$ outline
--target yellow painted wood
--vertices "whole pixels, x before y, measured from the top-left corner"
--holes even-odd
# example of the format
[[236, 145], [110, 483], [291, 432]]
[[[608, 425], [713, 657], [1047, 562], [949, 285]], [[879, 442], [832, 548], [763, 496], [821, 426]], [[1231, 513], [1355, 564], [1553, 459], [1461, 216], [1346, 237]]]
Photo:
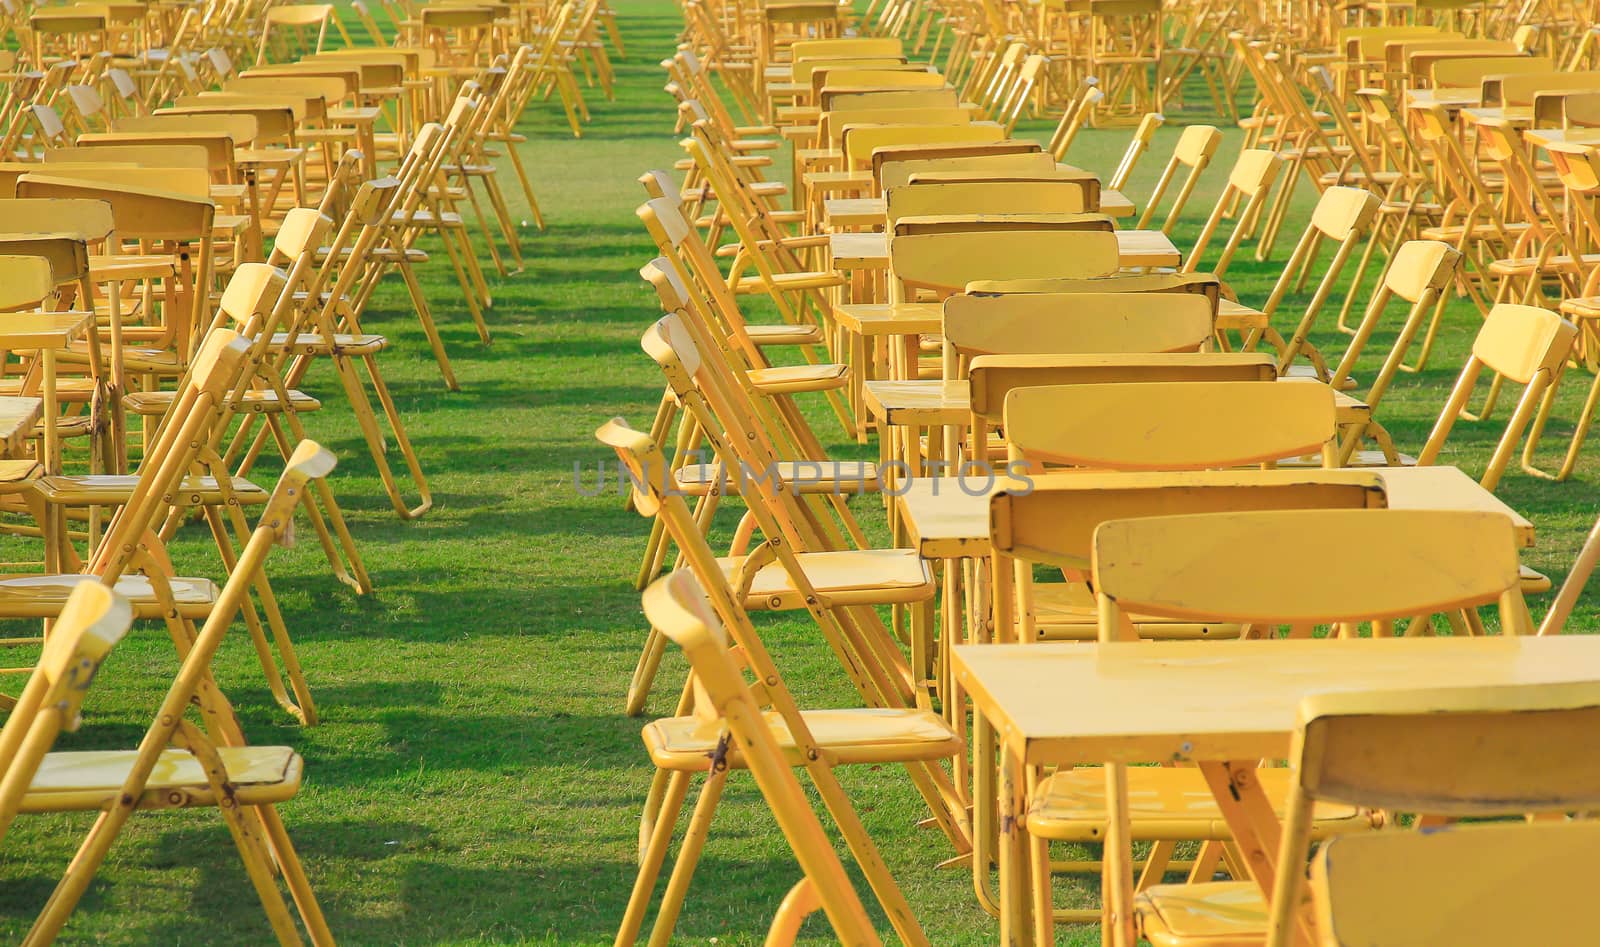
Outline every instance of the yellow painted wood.
[[[1210, 514], [1107, 522], [1096, 532], [1094, 561], [1096, 589], [1123, 610], [1194, 619], [1216, 619], [1294, 625], [1413, 617], [1497, 602], [1518, 589], [1519, 569], [1511, 521], [1496, 514], [1392, 509], [1388, 510], [1263, 512], [1247, 515]], [[1359, 556], [1331, 556], [1325, 550], [1358, 548], [1383, 551]], [[1308, 568], [1318, 575], [1316, 583], [1305, 581]]]
[[1541, 822], [1522, 825], [1463, 825], [1425, 833], [1385, 832], [1366, 837], [1338, 838], [1324, 844], [1312, 862], [1311, 879], [1320, 942], [1327, 947], [1348, 947], [1377, 943], [1400, 946], [1448, 943], [1465, 947], [1488, 947], [1512, 943], [1559, 943], [1581, 935], [1592, 886], [1591, 856], [1600, 842], [1600, 826], [1592, 822], [1561, 823]]
[[1318, 691], [1403, 691], [1426, 687], [1470, 688], [1514, 683], [1541, 686], [1600, 680], [1600, 641], [1580, 636], [1558, 637], [1434, 638], [1243, 641], [1210, 648], [1186, 642], [1116, 642], [1088, 648], [1072, 643], [1020, 645], [957, 645], [953, 650], [957, 676], [985, 717], [1000, 729], [1031, 765], [1212, 759], [1287, 759], [1303, 697]]
[[1320, 452], [1335, 435], [1335, 404], [1332, 390], [1320, 385], [1190, 381], [1135, 384], [1098, 384], [1016, 388], [1006, 395], [1002, 421], [1013, 457], [1036, 463], [1133, 470], [1183, 470], [1255, 464]]

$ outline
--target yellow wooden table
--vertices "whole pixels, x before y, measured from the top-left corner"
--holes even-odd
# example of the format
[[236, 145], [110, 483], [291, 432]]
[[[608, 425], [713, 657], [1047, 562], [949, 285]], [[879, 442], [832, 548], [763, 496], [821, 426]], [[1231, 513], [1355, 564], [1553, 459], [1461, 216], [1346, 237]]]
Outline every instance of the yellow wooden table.
[[[986, 799], [997, 800], [993, 817], [998, 831], [1000, 939], [1003, 944], [1032, 944], [1026, 833], [1022, 816], [1028, 772], [1038, 767], [1105, 763], [1194, 762], [1204, 771], [1221, 811], [1258, 884], [1270, 898], [1279, 825], [1258, 781], [1249, 776], [1260, 760], [1287, 758], [1301, 699], [1313, 692], [1566, 683], [1600, 680], [1600, 637], [1573, 636], [1544, 638], [1439, 638], [1242, 641], [1228, 643], [1160, 642], [1081, 644], [966, 645], [954, 648], [955, 673], [980, 715], [974, 758], [999, 751], [998, 781], [975, 787], [975, 816], [990, 820]], [[1106, 896], [1121, 919], [1131, 918], [1132, 872], [1122, 872], [1111, 880]], [[1126, 800], [1113, 798], [1112, 822], [1126, 817]], [[986, 782], [987, 766], [974, 766], [976, 781]], [[1131, 852], [1124, 851], [1112, 861], [1131, 865]]]

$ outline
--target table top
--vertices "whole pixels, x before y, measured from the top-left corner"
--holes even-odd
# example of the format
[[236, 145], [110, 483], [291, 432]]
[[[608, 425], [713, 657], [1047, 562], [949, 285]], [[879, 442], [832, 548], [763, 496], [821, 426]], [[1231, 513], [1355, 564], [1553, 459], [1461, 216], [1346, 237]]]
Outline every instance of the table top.
[[375, 123], [383, 114], [381, 109], [377, 107], [340, 107], [328, 109], [325, 116], [330, 122], [346, 123], [360, 125]]
[[25, 446], [32, 433], [43, 414], [42, 400], [34, 397], [0, 396], [0, 454], [12, 458], [21, 457]]
[[824, 223], [829, 230], [863, 226], [882, 227], [885, 223], [887, 201], [883, 198], [860, 197], [862, 198], [832, 198], [824, 201]]
[[[838, 233], [830, 235], [829, 240], [834, 266], [840, 269], [881, 269], [889, 266], [889, 235], [884, 232], [866, 233]], [[1119, 264], [1124, 267], [1175, 266], [1181, 262], [1181, 254], [1168, 235], [1159, 230], [1129, 230], [1116, 232], [1119, 248]]]
[[1300, 702], [1307, 694], [1342, 691], [1562, 683], [1600, 680], [1600, 636], [1437, 638], [1158, 642], [959, 645], [953, 649], [957, 678], [1006, 744], [1029, 765], [1186, 760], [1243, 760], [1286, 757]]
[[[989, 498], [981, 480], [944, 477], [918, 478], [897, 485], [902, 523], [920, 554], [926, 558], [962, 558], [989, 555]], [[1376, 473], [1383, 482], [1388, 507], [1394, 509], [1493, 512], [1511, 517], [1517, 542], [1525, 548], [1534, 545], [1535, 531], [1532, 523], [1458, 468], [1449, 466], [1353, 468], [1363, 472]], [[1072, 480], [1084, 489], [1105, 489], [1121, 477], [1126, 483], [1149, 474], [1086, 471], [1072, 474]], [[1054, 486], [1066, 478], [1055, 478]]]
[[1480, 106], [1482, 101], [1481, 90], [1449, 88], [1450, 89], [1413, 89], [1405, 93], [1408, 105], [1422, 106], [1440, 105], [1450, 110]]
[[1504, 120], [1514, 125], [1531, 123], [1533, 119], [1533, 110], [1531, 106], [1511, 106], [1507, 107], [1470, 107], [1460, 110], [1464, 120], [1471, 124], [1488, 121]]
[[1116, 218], [1132, 216], [1136, 209], [1134, 203], [1117, 190], [1102, 189], [1100, 197], [1100, 212]]
[[63, 348], [89, 324], [94, 314], [87, 312], [26, 312], [0, 314], [0, 347], [8, 349], [43, 348]]
[[833, 309], [835, 320], [848, 331], [867, 336], [917, 335], [942, 332], [943, 303], [896, 303], [888, 304], [871, 303], [835, 305]]
[[970, 383], [966, 381], [874, 380], [863, 384], [863, 399], [868, 411], [890, 424], [922, 427], [962, 422], [970, 416]]
[[1552, 143], [1589, 144], [1600, 145], [1600, 128], [1559, 129], [1555, 128], [1531, 128], [1523, 130], [1522, 134], [1525, 140], [1532, 145], [1542, 147]]

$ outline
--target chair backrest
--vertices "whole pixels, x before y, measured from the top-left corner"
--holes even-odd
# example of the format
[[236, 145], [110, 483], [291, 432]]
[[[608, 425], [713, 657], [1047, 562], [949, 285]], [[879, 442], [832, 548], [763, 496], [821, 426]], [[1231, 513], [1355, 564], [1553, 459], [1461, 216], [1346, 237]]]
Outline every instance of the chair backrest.
[[1212, 513], [1328, 509], [1382, 509], [1388, 505], [1381, 473], [1357, 470], [1232, 470], [1173, 472], [1100, 472], [1076, 471], [1028, 475], [1026, 482], [1000, 483], [990, 496], [990, 539], [996, 552], [1007, 557], [1084, 573], [1091, 568], [1096, 530], [1104, 523], [1116, 520]]
[[1374, 379], [1363, 399], [1372, 408], [1378, 404], [1398, 371], [1415, 336], [1437, 305], [1440, 295], [1454, 282], [1463, 255], [1453, 247], [1440, 241], [1413, 240], [1402, 244], [1392, 256], [1377, 291], [1373, 296], [1351, 343], [1328, 383], [1341, 391], [1390, 300], [1397, 297], [1411, 304], [1406, 319], [1382, 368]]
[[1165, 122], [1165, 116], [1158, 112], [1149, 112], [1142, 117], [1117, 167], [1106, 185], [1110, 189], [1119, 190], [1125, 187], [1140, 159], [1149, 149], [1155, 133]]
[[0, 313], [39, 308], [55, 291], [56, 282], [50, 262], [46, 257], [25, 255], [0, 255]]
[[[1324, 943], [1341, 945], [1446, 942], [1461, 947], [1487, 947], [1514, 942], [1557, 943], [1583, 927], [1587, 897], [1592, 889], [1591, 855], [1600, 843], [1600, 822], [1564, 821], [1455, 826], [1427, 832], [1373, 832], [1337, 836], [1322, 844], [1311, 865], [1311, 878], [1317, 930]], [[1394, 717], [1396, 726], [1408, 726], [1409, 718]], [[1516, 912], [1502, 910], [1506, 903], [1519, 905]]]
[[912, 89], [906, 90], [851, 91], [825, 92], [818, 104], [823, 112], [836, 112], [862, 109], [919, 108], [961, 108], [958, 94], [953, 89]]
[[1006, 398], [1015, 389], [1045, 386], [1169, 382], [1269, 382], [1277, 379], [1275, 361], [1264, 353], [1247, 352], [1151, 353], [1068, 355], [980, 355], [973, 358], [967, 368], [970, 390], [970, 404], [976, 430], [978, 420], [995, 427], [1001, 425]]
[[76, 731], [81, 723], [81, 707], [101, 664], [129, 629], [133, 616], [131, 605], [113, 590], [97, 583], [80, 583], [73, 589], [50, 630], [41, 655], [0, 730], [0, 842], [11, 825], [39, 767], [61, 731]]
[[1587, 92], [1600, 90], [1600, 71], [1559, 72], [1553, 70], [1545, 74], [1523, 74], [1507, 75], [1500, 80], [1500, 107], [1523, 107], [1532, 106], [1536, 93], [1547, 92]]
[[1038, 230], [1013, 232], [1001, 231], [962, 232], [897, 236], [890, 239], [891, 291], [897, 298], [906, 299], [911, 291], [925, 288], [941, 296], [966, 289], [967, 284], [977, 279], [1025, 279], [1059, 277], [1097, 277], [1115, 274], [1119, 264], [1119, 247], [1115, 234], [1097, 231]]
[[858, 169], [870, 166], [874, 152], [881, 148], [891, 148], [912, 145], [951, 145], [972, 143], [987, 144], [1006, 139], [1005, 129], [995, 124], [963, 123], [944, 125], [871, 125], [847, 127], [842, 138], [842, 148], [847, 160], [847, 169]]
[[946, 126], [970, 123], [975, 118], [971, 109], [962, 107], [896, 107], [860, 108], [824, 112], [818, 119], [817, 145], [838, 150], [842, 146], [845, 132], [855, 126], [878, 126], [894, 124]]
[[193, 470], [203, 446], [211, 442], [211, 432], [224, 418], [223, 398], [247, 366], [250, 352], [248, 341], [229, 329], [217, 329], [207, 335], [193, 359], [188, 385], [180, 390], [168, 412], [171, 422], [163, 425], [140, 462], [136, 484], [127, 503], [118, 510], [85, 569], [110, 587], [135, 560], [147, 533], [172, 506], [179, 481]]
[[1156, 517], [1103, 523], [1094, 537], [1093, 579], [1101, 601], [1100, 640], [1132, 639], [1128, 613], [1192, 620], [1229, 621], [1262, 626], [1290, 626], [1292, 633], [1306, 637], [1315, 626], [1372, 622], [1384, 633], [1392, 633], [1394, 620], [1497, 604], [1506, 634], [1531, 633], [1520, 589], [1520, 569], [1511, 519], [1501, 514], [1428, 510], [1366, 510], [1362, 511], [1296, 511]]
[[1098, 199], [1098, 187], [1086, 187], [1082, 181], [1068, 179], [1049, 181], [1022, 181], [913, 183], [907, 186], [887, 189], [887, 220], [891, 228], [901, 217], [935, 215], [967, 215], [1078, 214], [1098, 210], [1089, 203]]
[[[1432, 817], [1476, 817], [1544, 814], [1559, 818], [1600, 805], [1600, 681], [1310, 694], [1302, 702], [1291, 757], [1295, 773], [1288, 803], [1290, 812], [1308, 812], [1317, 800], [1328, 800]], [[1274, 888], [1269, 944], [1280, 947], [1292, 944], [1304, 875], [1297, 869], [1280, 873]], [[1303, 865], [1310, 846], [1309, 817], [1289, 819], [1279, 847], [1280, 865]], [[1479, 577], [1456, 556], [1425, 564], [1444, 576]], [[1424, 939], [1432, 941], [1443, 933], [1439, 919], [1433, 920]], [[1564, 828], [1563, 821], [1547, 825], [1537, 823], [1520, 828]], [[1405, 867], [1414, 873], [1427, 867], [1409, 859]], [[1403, 939], [1380, 937], [1366, 942], [1403, 943]], [[1514, 939], [1528, 936], [1528, 926], [1520, 924]], [[1454, 863], [1475, 872], [1475, 860]], [[1490, 943], [1470, 937], [1450, 942]], [[1540, 873], [1555, 866], [1539, 861]], [[1483, 884], [1475, 874], [1468, 887]], [[1441, 879], [1425, 879], [1425, 889]]]
[[877, 177], [881, 192], [885, 193], [894, 188], [906, 186], [913, 175], [935, 173], [957, 173], [979, 175], [1029, 174], [1038, 176], [1055, 174], [1055, 161], [1045, 152], [1034, 150], [1002, 154], [987, 154], [947, 157], [905, 158], [894, 160], [875, 161]]
[[1478, 90], [1482, 88], [1485, 79], [1492, 76], [1508, 76], [1526, 73], [1540, 73], [1547, 74], [1554, 71], [1554, 63], [1547, 57], [1496, 56], [1480, 57], [1469, 56], [1444, 60], [1435, 63], [1432, 68], [1432, 83], [1435, 89], [1449, 89]]
[[1215, 275], [1206, 273], [1157, 273], [1153, 274], [1123, 274], [1099, 278], [1053, 278], [1014, 280], [977, 280], [968, 284], [967, 291], [971, 293], [1001, 294], [1014, 293], [1136, 293], [1197, 294], [1206, 297], [1215, 313], [1221, 300], [1221, 282]]
[[1188, 169], [1160, 230], [1170, 235], [1205, 169], [1209, 167], [1222, 140], [1222, 132], [1213, 125], [1193, 125], [1184, 129], [1174, 147], [1173, 153], [1157, 181], [1136, 226], [1139, 230], [1148, 228], [1153, 221], [1156, 210], [1180, 167]]
[[1092, 384], [1013, 389], [1006, 397], [1002, 421], [1012, 458], [1038, 465], [1055, 464], [1104, 469], [1177, 471], [1219, 468], [1257, 464], [1330, 451], [1336, 433], [1335, 400], [1332, 389], [1316, 384], [1237, 382], [1155, 382], [1143, 384]]
[[1203, 227], [1192, 250], [1180, 268], [1187, 273], [1199, 269], [1201, 259], [1229, 206], [1231, 196], [1236, 195], [1244, 199], [1235, 213], [1235, 226], [1216, 263], [1206, 268], [1219, 277], [1223, 276], [1250, 223], [1259, 212], [1284, 162], [1277, 153], [1262, 149], [1248, 149], [1241, 152], [1229, 176], [1228, 182], [1215, 208]]
[[1214, 314], [1206, 298], [1197, 294], [1027, 294], [979, 295], [962, 293], [949, 297], [944, 304], [944, 338], [962, 358], [998, 354], [1073, 354], [1151, 352], [1195, 352], [1212, 337]]
[[978, 142], [946, 142], [882, 146], [874, 149], [871, 154], [872, 180], [879, 186], [878, 195], [882, 194], [883, 168], [894, 162], [910, 160], [927, 160], [1041, 153], [1037, 142], [1024, 139], [1005, 139], [1000, 141]]
[[899, 57], [903, 55], [903, 43], [898, 37], [851, 37], [847, 38], [808, 40], [797, 40], [790, 46], [792, 61], [798, 64], [805, 60], [844, 56], [868, 56]]
[[210, 165], [207, 150], [201, 146], [171, 145], [111, 145], [96, 147], [77, 147], [47, 150], [44, 156], [45, 164], [90, 163], [129, 163], [137, 165], [209, 169]]

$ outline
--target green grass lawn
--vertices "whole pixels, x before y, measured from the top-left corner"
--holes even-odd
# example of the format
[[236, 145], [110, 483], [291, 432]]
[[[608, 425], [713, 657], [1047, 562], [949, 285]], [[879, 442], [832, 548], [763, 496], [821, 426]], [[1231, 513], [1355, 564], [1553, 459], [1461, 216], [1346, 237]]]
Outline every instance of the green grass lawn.
[[[680, 157], [658, 60], [672, 52], [679, 15], [667, 0], [616, 0], [629, 57], [620, 63], [617, 101], [592, 96], [595, 121], [574, 141], [553, 101], [529, 109], [525, 155], [551, 227], [524, 231], [528, 270], [494, 283], [493, 345], [479, 344], [443, 261], [428, 264], [428, 285], [464, 390], [446, 393], [398, 282], [379, 295], [366, 324], [394, 341], [383, 362], [439, 501], [421, 522], [401, 523], [384, 500], [364, 445], [329, 373], [315, 371], [306, 386], [328, 405], [309, 427], [343, 462], [333, 479], [378, 588], [362, 600], [332, 580], [313, 541], [277, 552], [270, 568], [322, 713], [322, 725], [302, 730], [272, 705], [242, 632], [220, 654], [216, 671], [254, 743], [293, 745], [308, 761], [301, 795], [281, 808], [336, 934], [347, 943], [609, 943], [632, 883], [638, 811], [652, 771], [621, 700], [644, 630], [631, 583], [648, 524], [610, 495], [586, 498], [574, 489], [574, 464], [590, 469], [604, 456], [591, 431], [613, 415], [646, 425], [663, 383], [637, 342], [659, 311], [635, 270], [655, 254], [632, 209], [644, 198], [636, 175]], [[65, 933], [72, 943], [261, 943], [271, 935], [219, 817], [204, 810], [135, 817]], [[768, 918], [799, 873], [750, 782], [733, 779], [677, 932], [684, 943], [758, 944]], [[935, 944], [982, 944], [996, 940], [994, 923], [976, 906], [969, 873], [934, 867], [949, 854], [936, 830], [915, 828], [922, 805], [898, 769], [846, 770], [844, 782]], [[70, 748], [133, 746], [170, 679], [176, 659], [162, 629], [142, 625], [110, 659], [87, 706], [85, 728], [60, 742]], [[91, 821], [83, 816], [21, 818], [0, 856], [0, 941], [19, 940]], [[1560, 578], [1598, 506], [1592, 456], [1570, 483], [1552, 484], [1512, 471], [1499, 494], [1534, 520], [1540, 538], [1527, 563]], [[1426, 373], [1399, 377], [1380, 414], [1404, 451], [1420, 448], [1479, 322], [1469, 304], [1453, 304], [1440, 351]], [[817, 706], [850, 701], [843, 677], [809, 621], [763, 615], [757, 619], [801, 701]], [[1242, 300], [1263, 302], [1310, 204], [1304, 195], [1275, 262], [1257, 263], [1244, 253], [1229, 275]], [[1500, 424], [1460, 423], [1444, 460], [1480, 473]], [[1070, 160], [1108, 173], [1128, 130], [1087, 131]], [[1142, 200], [1182, 123], [1208, 119], [1176, 109], [1128, 193]], [[1177, 242], [1186, 248], [1219, 187], [1238, 140], [1233, 130]], [[209, 538], [191, 527], [174, 548], [180, 569], [216, 574]], [[1551, 444], [1569, 431], [1590, 378], [1577, 372], [1568, 380]], [[812, 407], [818, 431], [843, 457], [864, 455], [843, 439], [820, 401]], [[1358, 377], [1369, 380], [1392, 339], [1393, 323], [1372, 344]], [[1091, 904], [1082, 883], [1062, 882], [1060, 903]], [[1331, 354], [1344, 348], [1329, 318], [1315, 338]], [[663, 692], [675, 690], [683, 665], [674, 654], [662, 672]], [[1593, 603], [1578, 609], [1572, 631], [1595, 627]], [[855, 504], [883, 538], [874, 497]], [[1062, 930], [1076, 944], [1098, 940], [1094, 929]], [[814, 943], [831, 940], [820, 919], [806, 928]], [[658, 695], [650, 710], [668, 712], [671, 699]], [[36, 555], [17, 540], [13, 560]], [[1048, 135], [1043, 119], [1023, 130]]]

